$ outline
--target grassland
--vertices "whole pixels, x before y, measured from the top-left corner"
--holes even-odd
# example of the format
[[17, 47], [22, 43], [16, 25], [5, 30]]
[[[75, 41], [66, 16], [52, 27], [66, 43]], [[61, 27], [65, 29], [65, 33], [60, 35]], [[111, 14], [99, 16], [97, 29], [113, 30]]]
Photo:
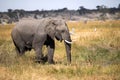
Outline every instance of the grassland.
[[[67, 22], [67, 23], [71, 32], [72, 30], [75, 34], [71, 35], [73, 41], [72, 50], [72, 61], [71, 65], [67, 65], [66, 55], [65, 53], [64, 44], [57, 41], [56, 42], [56, 47], [54, 59], [56, 62], [56, 65], [40, 64], [34, 62], [35, 53], [33, 49], [31, 52], [26, 52], [26, 54], [25, 55], [21, 57], [17, 56], [14, 48], [15, 48], [12, 42], [10, 34], [11, 30], [14, 26], [14, 24], [6, 25], [0, 25], [0, 80], [49, 80], [98, 80], [120, 80], [120, 22], [119, 20], [113, 21], [108, 20], [110, 21], [89, 21], [86, 23], [82, 22], [84, 21], [72, 22]], [[44, 47], [42, 52], [46, 53], [46, 49]]]

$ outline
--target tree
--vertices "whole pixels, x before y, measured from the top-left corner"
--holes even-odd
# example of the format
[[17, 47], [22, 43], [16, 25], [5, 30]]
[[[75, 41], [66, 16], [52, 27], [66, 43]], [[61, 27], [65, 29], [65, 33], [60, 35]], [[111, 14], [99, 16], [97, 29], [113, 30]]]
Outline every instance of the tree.
[[80, 6], [78, 10], [79, 12], [79, 14], [84, 15], [86, 13], [87, 9], [85, 8], [83, 7], [85, 6]]
[[13, 18], [14, 17], [13, 10], [12, 9], [8, 9], [8, 13], [7, 13], [10, 18]]
[[13, 10], [12, 9], [8, 9], [8, 13], [11, 13]]
[[100, 6], [98, 6], [100, 5], [96, 6], [97, 10], [100, 10]]
[[68, 10], [66, 7], [61, 10], [65, 11]]

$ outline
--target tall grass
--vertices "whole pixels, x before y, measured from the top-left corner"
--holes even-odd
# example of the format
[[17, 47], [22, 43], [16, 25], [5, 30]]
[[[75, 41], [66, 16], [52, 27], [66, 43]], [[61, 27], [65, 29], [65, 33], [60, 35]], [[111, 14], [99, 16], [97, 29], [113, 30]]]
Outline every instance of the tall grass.
[[[84, 21], [72, 22], [67, 22], [68, 25], [71, 32], [72, 31], [74, 27], [74, 33], [75, 34], [71, 35], [73, 41], [72, 48], [72, 61], [71, 65], [67, 65], [66, 63], [67, 63], [64, 44], [57, 41], [56, 42], [56, 47], [55, 52], [54, 59], [57, 63], [55, 65], [41, 64], [35, 63], [34, 60], [35, 53], [33, 49], [31, 52], [26, 52], [26, 54], [25, 55], [21, 57], [17, 56], [14, 48], [15, 48], [12, 41], [10, 36], [11, 30], [14, 26], [14, 24], [10, 25], [0, 25], [0, 80], [49, 80], [47, 79], [54, 80], [119, 80], [120, 78], [120, 22], [119, 20], [115, 21], [109, 21], [111, 20], [103, 22], [104, 21], [89, 21], [86, 23], [82, 22]], [[44, 46], [43, 51], [45, 55], [47, 52]]]

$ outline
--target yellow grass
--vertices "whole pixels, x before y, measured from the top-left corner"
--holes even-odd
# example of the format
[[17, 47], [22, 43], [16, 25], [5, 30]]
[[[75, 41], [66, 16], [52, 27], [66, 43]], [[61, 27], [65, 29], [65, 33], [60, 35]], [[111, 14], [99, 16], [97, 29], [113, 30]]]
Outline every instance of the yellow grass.
[[[74, 27], [74, 34], [71, 36], [73, 41], [75, 40], [75, 42], [80, 42], [80, 46], [81, 44], [86, 45], [92, 45], [88, 43], [90, 42], [88, 41], [97, 40], [102, 40], [100, 41], [104, 40], [108, 41], [104, 44], [102, 45], [111, 46], [113, 45], [115, 47], [120, 48], [120, 22], [119, 20], [113, 21], [108, 20], [109, 21], [88, 21], [86, 24], [82, 21], [74, 22], [68, 22], [68, 25], [70, 28], [71, 31]], [[117, 42], [116, 40], [117, 38]]]
[[12, 27], [16, 24], [8, 24], [4, 25], [0, 24], [0, 40], [10, 40], [11, 36], [10, 37]]

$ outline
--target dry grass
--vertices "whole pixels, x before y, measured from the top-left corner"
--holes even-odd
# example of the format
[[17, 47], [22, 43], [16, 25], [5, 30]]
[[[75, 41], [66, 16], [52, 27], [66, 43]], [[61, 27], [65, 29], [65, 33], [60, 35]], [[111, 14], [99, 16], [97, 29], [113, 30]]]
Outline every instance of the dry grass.
[[[31, 52], [27, 52], [24, 56], [21, 57], [17, 56], [10, 35], [11, 30], [14, 25], [15, 24], [9, 25], [0, 25], [0, 80], [49, 80], [47, 79], [54, 80], [119, 80], [120, 78], [120, 22], [119, 20], [117, 21], [104, 21], [106, 22], [100, 21], [89, 21], [86, 23], [82, 22], [84, 21], [73, 22], [69, 22], [67, 23], [69, 27], [70, 31], [74, 29], [74, 33], [75, 34], [71, 35], [73, 41], [72, 50], [72, 63], [71, 65], [67, 65], [66, 55], [65, 53], [64, 44], [57, 41], [56, 42], [56, 47], [54, 59], [54, 60], [58, 63], [54, 65], [42, 64], [35, 63], [34, 60], [35, 52], [32, 50]], [[44, 46], [43, 50], [46, 54], [46, 50]]]
[[104, 41], [102, 45], [101, 44], [100, 42], [101, 47], [102, 46], [111, 47], [120, 48], [120, 21], [107, 21], [105, 22], [101, 21], [103, 22], [99, 21], [88, 21], [85, 25], [85, 23], [81, 21], [79, 22], [68, 22], [68, 24], [70, 27], [70, 29], [74, 28], [75, 32], [74, 36], [73, 34], [72, 36], [73, 42], [75, 39], [76, 43], [78, 40], [78, 44], [80, 41], [80, 46], [81, 44], [85, 45], [88, 44], [86, 45], [91, 45], [90, 43], [93, 41], [97, 42]]

